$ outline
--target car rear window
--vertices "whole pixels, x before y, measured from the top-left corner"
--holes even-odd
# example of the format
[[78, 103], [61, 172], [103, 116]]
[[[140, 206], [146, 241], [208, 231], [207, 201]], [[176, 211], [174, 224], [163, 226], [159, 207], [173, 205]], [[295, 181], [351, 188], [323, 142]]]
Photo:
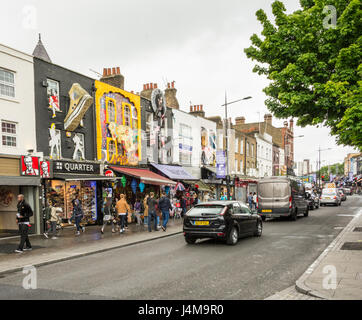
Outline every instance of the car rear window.
[[219, 205], [200, 205], [196, 206], [190, 210], [190, 214], [199, 214], [204, 213], [215, 214], [219, 214], [223, 211], [224, 207], [225, 206]]

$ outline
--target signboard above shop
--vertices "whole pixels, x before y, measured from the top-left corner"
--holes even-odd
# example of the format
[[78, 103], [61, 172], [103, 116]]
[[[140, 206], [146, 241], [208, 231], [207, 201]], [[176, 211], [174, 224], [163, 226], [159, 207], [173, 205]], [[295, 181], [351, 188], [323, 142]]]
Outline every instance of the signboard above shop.
[[100, 174], [100, 164], [96, 163], [81, 162], [65, 161], [64, 161], [57, 160], [53, 161], [53, 172], [56, 173], [79, 174]]

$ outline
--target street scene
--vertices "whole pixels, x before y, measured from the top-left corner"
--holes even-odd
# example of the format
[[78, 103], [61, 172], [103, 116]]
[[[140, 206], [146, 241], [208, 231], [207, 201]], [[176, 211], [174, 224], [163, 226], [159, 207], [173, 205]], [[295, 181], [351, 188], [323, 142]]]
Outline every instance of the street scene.
[[[45, 1], [30, 3], [22, 1], [6, 4], [0, 15], [0, 27], [14, 32], [0, 34], [0, 112], [1, 130], [0, 159], [0, 300], [133, 300], [137, 301], [228, 300], [362, 300], [362, 173], [361, 22], [362, 6], [359, 0], [285, 1], [258, 0], [253, 3], [231, 0], [226, 7], [221, 2], [157, 1], [152, 4], [143, 0], [90, 2], [75, 1], [71, 7], [59, 4], [57, 15], [50, 15]], [[201, 305], [200, 309], [153, 309], [151, 304], [138, 310], [138, 315], [160, 315], [170, 318], [187, 315], [223, 315], [222, 306]]]

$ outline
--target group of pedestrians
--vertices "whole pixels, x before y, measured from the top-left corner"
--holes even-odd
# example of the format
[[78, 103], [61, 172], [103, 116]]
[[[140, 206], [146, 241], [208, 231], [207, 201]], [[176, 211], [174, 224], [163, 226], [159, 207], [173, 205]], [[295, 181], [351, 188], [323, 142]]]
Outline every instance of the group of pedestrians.
[[250, 210], [251, 209], [256, 209], [257, 207], [257, 195], [255, 191], [254, 193], [250, 192], [248, 198], [248, 202]]

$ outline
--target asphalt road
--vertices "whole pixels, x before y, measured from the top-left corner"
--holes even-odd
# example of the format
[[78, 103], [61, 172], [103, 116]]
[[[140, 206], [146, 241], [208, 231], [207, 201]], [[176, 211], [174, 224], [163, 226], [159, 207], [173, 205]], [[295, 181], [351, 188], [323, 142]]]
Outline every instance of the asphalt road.
[[241, 239], [236, 246], [228, 246], [223, 243], [210, 240], [201, 241], [193, 245], [186, 245], [182, 235], [178, 235], [141, 244], [37, 268], [37, 290], [26, 290], [21, 286], [25, 275], [20, 272], [0, 277], [0, 299], [264, 299], [275, 293], [293, 285], [300, 276], [348, 223], [362, 206], [362, 197], [352, 195], [339, 207], [324, 207], [310, 212], [309, 217], [301, 217], [295, 222], [284, 220], [266, 220], [262, 237]]

